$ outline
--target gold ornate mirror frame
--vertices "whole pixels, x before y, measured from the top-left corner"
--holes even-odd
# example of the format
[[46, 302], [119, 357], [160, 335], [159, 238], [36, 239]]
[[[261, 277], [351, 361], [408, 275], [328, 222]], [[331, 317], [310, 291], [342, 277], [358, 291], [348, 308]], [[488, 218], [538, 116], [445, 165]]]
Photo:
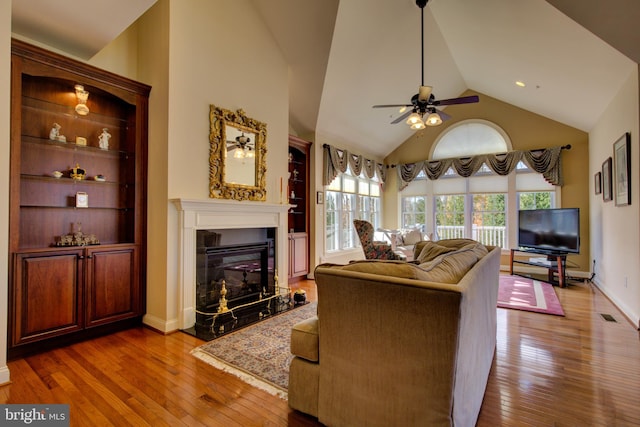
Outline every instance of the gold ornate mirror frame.
[[[215, 198], [262, 201], [266, 201], [266, 137], [267, 133], [266, 124], [246, 116], [242, 108], [234, 112], [210, 104], [210, 155], [209, 159], [210, 167], [210, 197]], [[235, 158], [239, 156], [232, 155], [237, 149], [247, 153], [252, 153], [241, 159]], [[238, 169], [247, 168], [245, 172], [238, 173]]]

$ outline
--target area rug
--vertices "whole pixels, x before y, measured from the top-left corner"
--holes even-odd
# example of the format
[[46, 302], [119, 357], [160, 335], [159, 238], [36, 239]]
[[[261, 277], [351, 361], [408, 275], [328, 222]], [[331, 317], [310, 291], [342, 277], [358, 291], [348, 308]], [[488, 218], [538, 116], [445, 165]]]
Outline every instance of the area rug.
[[548, 283], [528, 278], [510, 275], [500, 275], [498, 301], [497, 307], [515, 309], [540, 313], [564, 316], [564, 312], [552, 285]]
[[293, 357], [290, 352], [290, 336], [292, 326], [301, 321], [314, 316], [317, 312], [317, 302], [312, 302], [260, 322], [223, 336], [198, 347], [190, 351], [194, 356], [215, 367], [236, 376], [244, 381], [273, 395], [287, 399], [289, 365]]

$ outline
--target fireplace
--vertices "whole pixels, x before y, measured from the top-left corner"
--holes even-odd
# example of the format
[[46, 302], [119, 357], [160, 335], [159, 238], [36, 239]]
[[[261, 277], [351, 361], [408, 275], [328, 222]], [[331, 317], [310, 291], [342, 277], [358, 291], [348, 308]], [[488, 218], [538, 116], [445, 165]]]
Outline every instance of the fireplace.
[[[176, 199], [172, 201], [178, 210], [180, 225], [179, 248], [180, 262], [178, 289], [179, 330], [214, 328], [214, 335], [230, 327], [228, 322], [240, 322], [233, 319], [244, 312], [253, 311], [252, 315], [260, 317], [278, 310], [277, 302], [286, 300], [288, 296], [287, 271], [288, 236], [287, 231], [287, 215], [288, 205], [248, 201], [241, 202], [215, 199], [199, 200]], [[221, 308], [222, 296], [227, 309]], [[221, 290], [224, 279], [225, 291]], [[214, 317], [217, 323], [211, 324]]]
[[[194, 327], [186, 331], [204, 339], [211, 339], [235, 328], [258, 321], [264, 317], [291, 308], [290, 292], [285, 289], [278, 289], [279, 285], [276, 280], [275, 266], [274, 227], [264, 229], [218, 230], [196, 230], [196, 318]], [[232, 241], [228, 244], [221, 244], [225, 241]], [[242, 244], [243, 239], [250, 241]]]

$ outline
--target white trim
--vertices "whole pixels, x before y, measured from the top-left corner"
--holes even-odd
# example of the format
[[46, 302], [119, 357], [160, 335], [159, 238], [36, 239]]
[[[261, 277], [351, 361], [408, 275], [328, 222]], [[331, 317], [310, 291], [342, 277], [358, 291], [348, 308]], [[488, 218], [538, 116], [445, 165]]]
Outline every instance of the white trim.
[[3, 385], [7, 384], [11, 382], [10, 377], [10, 372], [8, 366], [4, 365], [6, 366], [0, 367], [0, 386]]

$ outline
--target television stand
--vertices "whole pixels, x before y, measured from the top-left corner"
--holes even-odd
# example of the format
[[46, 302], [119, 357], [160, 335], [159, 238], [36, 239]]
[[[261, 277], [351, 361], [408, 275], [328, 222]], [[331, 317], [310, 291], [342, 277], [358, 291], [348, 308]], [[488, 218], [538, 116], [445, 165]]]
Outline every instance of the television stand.
[[[524, 276], [523, 274], [514, 273], [514, 264], [521, 264], [545, 268], [548, 270], [548, 282], [557, 285], [562, 288], [566, 287], [567, 283], [566, 270], [566, 253], [557, 253], [549, 254], [548, 252], [533, 250], [535, 249], [510, 249], [510, 274]], [[526, 260], [521, 260], [515, 259], [515, 253], [518, 252], [532, 254], [545, 255], [541, 258], [530, 258]], [[558, 280], [554, 280], [554, 275], [557, 271]]]

